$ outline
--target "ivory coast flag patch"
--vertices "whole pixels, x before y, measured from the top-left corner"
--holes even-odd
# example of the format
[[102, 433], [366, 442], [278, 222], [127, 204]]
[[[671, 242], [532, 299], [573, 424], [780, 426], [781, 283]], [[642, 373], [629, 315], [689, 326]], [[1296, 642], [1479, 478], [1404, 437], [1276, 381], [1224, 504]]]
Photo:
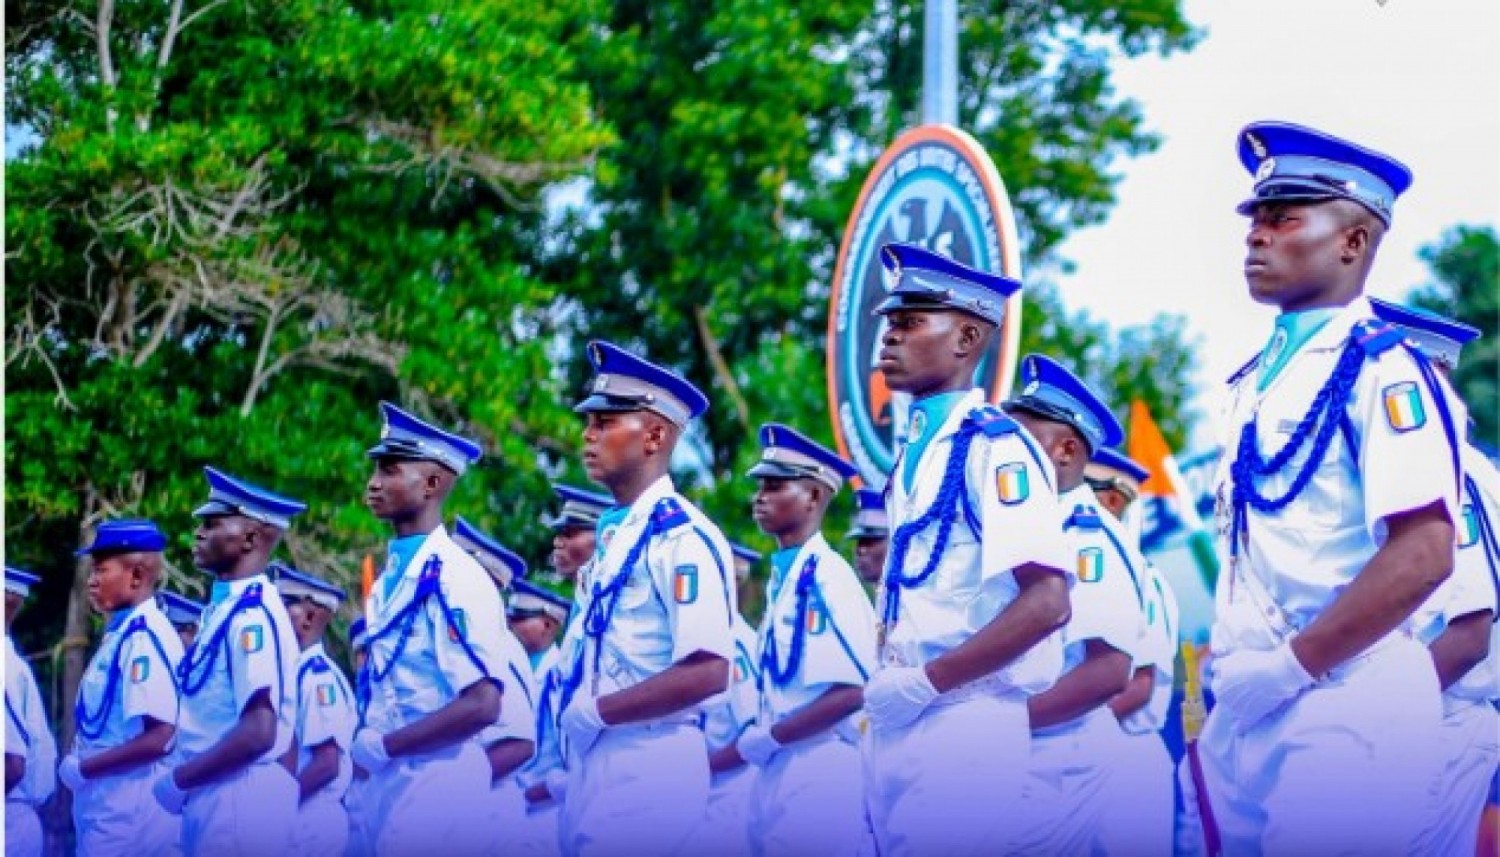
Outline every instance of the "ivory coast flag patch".
[[1464, 504], [1458, 531], [1458, 539], [1457, 543], [1459, 548], [1467, 548], [1477, 543], [1479, 536], [1479, 529], [1477, 515], [1473, 504]]
[[463, 609], [452, 609], [449, 613], [448, 627], [447, 631], [450, 642], [459, 642], [467, 637], [466, 615]]
[[691, 604], [697, 600], [699, 588], [699, 575], [696, 565], [683, 565], [677, 567], [674, 572], [673, 584], [674, 600], [680, 604]]
[[749, 679], [750, 673], [747, 661], [745, 655], [738, 655], [734, 662], [734, 682], [743, 682]]
[[239, 640], [240, 647], [243, 652], [252, 653], [260, 651], [264, 644], [264, 630], [262, 625], [253, 625], [242, 630]]
[[1025, 501], [1029, 495], [1029, 475], [1024, 462], [1012, 462], [998, 467], [996, 473], [996, 484], [998, 497], [1001, 503], [1008, 505], [1016, 505]]
[[131, 663], [129, 673], [131, 682], [137, 684], [144, 682], [149, 677], [150, 671], [150, 663], [148, 657], [142, 656], [134, 659]]
[[318, 685], [316, 689], [316, 698], [319, 705], [325, 707], [333, 706], [337, 700], [337, 692], [335, 686], [331, 683]]
[[1427, 418], [1421, 394], [1416, 382], [1406, 381], [1390, 385], [1384, 389], [1382, 396], [1387, 422], [1392, 429], [1398, 432], [1406, 432], [1421, 428], [1425, 423]]
[[822, 634], [827, 628], [827, 613], [818, 605], [809, 605], [805, 613], [804, 622], [807, 632], [813, 635]]
[[1096, 582], [1102, 579], [1103, 569], [1103, 553], [1101, 548], [1092, 547], [1079, 550], [1077, 560], [1077, 576], [1080, 581], [1086, 583]]

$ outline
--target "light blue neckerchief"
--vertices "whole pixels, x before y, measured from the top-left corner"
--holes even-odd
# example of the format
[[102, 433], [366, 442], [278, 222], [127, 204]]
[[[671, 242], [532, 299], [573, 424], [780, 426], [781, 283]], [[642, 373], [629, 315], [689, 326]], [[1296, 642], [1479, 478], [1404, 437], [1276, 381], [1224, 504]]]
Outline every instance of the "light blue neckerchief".
[[903, 456], [902, 481], [906, 491], [910, 493], [917, 465], [925, 449], [949, 415], [953, 408], [969, 391], [964, 390], [937, 394], [912, 403], [912, 408], [909, 418], [905, 451]]
[[801, 549], [800, 545], [777, 550], [771, 557], [773, 572], [769, 589], [769, 599], [773, 604], [778, 597], [780, 589], [787, 577], [793, 561]]
[[1297, 352], [1339, 312], [1341, 308], [1320, 308], [1298, 312], [1284, 313], [1276, 319], [1275, 328], [1270, 341], [1262, 354], [1260, 371], [1257, 382], [1257, 391], [1263, 391], [1271, 384]]
[[596, 529], [596, 541], [595, 558], [602, 558], [607, 547], [607, 541], [604, 537], [606, 530], [621, 524], [628, 515], [630, 510], [630, 506], [617, 506], [608, 509], [601, 513]]
[[544, 649], [534, 653], [528, 653], [528, 657], [533, 675], [548, 650]]
[[232, 593], [231, 582], [227, 581], [215, 580], [211, 586], [210, 597], [209, 602], [211, 606], [219, 604], [229, 598]]
[[381, 576], [380, 581], [384, 598], [389, 599], [394, 592], [397, 584], [422, 544], [427, 540], [429, 534], [417, 534], [394, 539], [389, 543], [388, 554], [391, 559], [387, 569]]

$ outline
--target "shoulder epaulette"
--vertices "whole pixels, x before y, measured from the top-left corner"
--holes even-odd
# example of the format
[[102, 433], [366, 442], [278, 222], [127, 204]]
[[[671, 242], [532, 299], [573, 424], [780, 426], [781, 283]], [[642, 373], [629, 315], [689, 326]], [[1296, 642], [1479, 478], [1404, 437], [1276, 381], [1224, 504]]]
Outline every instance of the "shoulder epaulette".
[[1259, 365], [1261, 355], [1257, 354], [1249, 360], [1227, 378], [1225, 383], [1228, 385], [1233, 385], [1237, 383]]
[[1355, 323], [1350, 335], [1368, 357], [1378, 356], [1401, 344], [1405, 337], [1401, 330], [1395, 326], [1378, 320], [1370, 319]]
[[307, 665], [307, 670], [312, 673], [317, 674], [327, 673], [331, 671], [331, 667], [323, 656], [319, 655], [310, 659]]
[[1484, 442], [1477, 437], [1471, 428], [1467, 438], [1468, 444], [1478, 451], [1485, 457], [1493, 461], [1500, 457], [1500, 453], [1492, 446]]
[[690, 518], [687, 512], [675, 498], [667, 497], [658, 501], [652, 512], [652, 524], [658, 533], [669, 531], [690, 523]]
[[239, 598], [237, 602], [250, 606], [254, 606], [259, 605], [262, 601], [262, 584], [257, 582], [249, 585]]
[[982, 405], [971, 410], [966, 419], [974, 424], [982, 434], [990, 438], [994, 438], [1015, 433], [1019, 428], [1018, 424], [1001, 410], [993, 405]]
[[443, 562], [439, 554], [433, 553], [427, 559], [418, 578], [414, 600], [421, 600], [439, 587], [443, 566]]
[[1077, 505], [1074, 511], [1064, 523], [1063, 530], [1077, 529], [1087, 531], [1103, 529], [1104, 525], [1102, 520], [1096, 511], [1084, 505]]

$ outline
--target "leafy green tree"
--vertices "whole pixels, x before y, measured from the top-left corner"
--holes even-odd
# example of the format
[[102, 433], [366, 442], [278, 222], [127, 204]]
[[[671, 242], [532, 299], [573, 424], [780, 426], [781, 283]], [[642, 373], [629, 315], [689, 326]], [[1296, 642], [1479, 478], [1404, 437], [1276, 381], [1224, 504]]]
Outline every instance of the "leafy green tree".
[[1456, 388], [1468, 406], [1478, 438], [1492, 447], [1500, 443], [1500, 344], [1497, 340], [1497, 330], [1500, 326], [1500, 241], [1494, 228], [1460, 225], [1446, 232], [1439, 241], [1422, 249], [1419, 255], [1431, 269], [1433, 281], [1416, 289], [1410, 298], [1414, 305], [1473, 325], [1481, 331], [1480, 337], [1465, 348], [1461, 362], [1452, 375]]

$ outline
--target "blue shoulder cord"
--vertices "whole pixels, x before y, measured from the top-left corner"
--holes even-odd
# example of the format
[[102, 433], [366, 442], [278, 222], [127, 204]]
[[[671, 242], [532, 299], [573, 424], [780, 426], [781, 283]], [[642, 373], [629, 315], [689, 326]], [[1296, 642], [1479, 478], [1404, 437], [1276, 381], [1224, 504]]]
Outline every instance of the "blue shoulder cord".
[[[773, 619], [767, 622], [766, 640], [763, 644], [760, 665], [761, 669], [757, 679], [757, 690], [762, 689], [764, 679], [769, 678], [775, 686], [782, 687], [797, 674], [804, 656], [807, 631], [805, 626], [807, 609], [810, 596], [815, 586], [815, 573], [818, 563], [818, 556], [814, 554], [807, 558], [799, 572], [795, 584], [795, 609], [791, 643], [787, 661], [784, 665], [780, 663], [779, 647], [776, 642], [775, 623]], [[774, 616], [768, 609], [768, 617]]]
[[[1248, 509], [1252, 508], [1264, 514], [1277, 514], [1300, 496], [1325, 457], [1331, 440], [1341, 423], [1339, 416], [1345, 412], [1365, 359], [1382, 353], [1399, 342], [1399, 334], [1389, 327], [1373, 327], [1362, 332], [1363, 324], [1357, 324], [1349, 337], [1331, 375], [1315, 397], [1308, 411], [1281, 449], [1269, 459], [1261, 455], [1256, 435], [1258, 415], [1242, 428], [1231, 473], [1232, 491], [1232, 513], [1230, 537], [1230, 559], [1237, 559], [1248, 530]], [[1266, 496], [1255, 483], [1259, 477], [1277, 473], [1290, 464], [1310, 437], [1314, 438], [1311, 449], [1285, 492], [1279, 497]], [[1455, 476], [1459, 471], [1452, 422], [1446, 404], [1427, 360], [1411, 346], [1406, 346], [1418, 365], [1433, 397], [1452, 447]]]
[[[177, 679], [182, 695], [188, 697], [196, 696], [208, 683], [221, 650], [228, 649], [227, 635], [236, 615], [245, 610], [258, 607], [265, 615], [272, 634], [277, 667], [278, 694], [273, 704], [278, 710], [285, 692], [284, 665], [282, 661], [279, 631], [273, 616], [262, 600], [262, 584], [256, 583], [249, 586], [230, 609], [229, 613], [218, 625], [213, 636], [201, 647], [197, 640], [186, 652], [178, 667]], [[204, 650], [203, 654], [195, 656], [200, 650]]]
[[122, 633], [112, 654], [105, 685], [97, 710], [89, 713], [81, 685], [74, 709], [77, 732], [90, 742], [103, 734], [108, 718], [114, 707], [116, 692], [123, 673], [120, 668], [120, 657], [128, 640], [137, 633], [144, 632], [171, 675], [175, 689], [178, 678], [170, 673], [170, 661], [155, 634], [151, 633], [145, 616], [137, 616], [131, 620]]
[[572, 666], [570, 674], [563, 683], [560, 711], [566, 709], [582, 683], [585, 654], [590, 639], [594, 641], [592, 663], [593, 674], [597, 675], [602, 655], [602, 637], [610, 626], [619, 597], [651, 539], [657, 532], [657, 514], [653, 510], [644, 529], [625, 557], [621, 570], [606, 586], [597, 580], [593, 582], [588, 606], [582, 619], [585, 638]]
[[[1464, 488], [1473, 500], [1472, 504], [1481, 542], [1479, 546], [1485, 555], [1487, 565], [1496, 594], [1497, 604], [1500, 604], [1500, 577], [1496, 565], [1500, 558], [1500, 540], [1495, 532], [1493, 523], [1488, 518], [1478, 486], [1471, 476], [1464, 474]], [[1492, 622], [1500, 622], [1500, 607], [1492, 617]]]
[[[401, 659], [411, 635], [411, 631], [428, 598], [436, 595], [446, 626], [476, 669], [486, 680], [496, 680], [467, 639], [466, 635], [454, 617], [454, 613], [439, 585], [443, 562], [437, 553], [432, 553], [425, 563], [419, 577], [416, 590], [408, 603], [380, 629], [367, 633], [367, 662], [357, 678], [361, 725], [368, 708], [371, 688], [387, 678]], [[375, 642], [399, 631], [394, 649], [383, 667], [375, 665], [374, 650]]]
[[554, 719], [549, 714], [550, 704], [552, 696], [559, 688], [558, 677], [560, 673], [558, 669], [553, 669], [548, 671], [534, 711], [537, 732], [536, 745], [539, 749], [543, 744], [543, 739], [547, 732], [556, 728]]
[[[902, 589], [920, 587], [929, 579], [939, 566], [954, 524], [959, 514], [962, 494], [965, 490], [965, 472], [971, 443], [981, 429], [979, 423], [971, 417], [966, 418], [954, 436], [942, 481], [932, 505], [922, 516], [897, 528], [891, 539], [891, 547], [885, 579], [885, 599], [882, 624], [888, 630], [895, 626], [899, 612], [900, 597]], [[913, 539], [935, 524], [939, 527], [932, 550], [922, 571], [915, 575], [905, 575], [902, 570]]]

